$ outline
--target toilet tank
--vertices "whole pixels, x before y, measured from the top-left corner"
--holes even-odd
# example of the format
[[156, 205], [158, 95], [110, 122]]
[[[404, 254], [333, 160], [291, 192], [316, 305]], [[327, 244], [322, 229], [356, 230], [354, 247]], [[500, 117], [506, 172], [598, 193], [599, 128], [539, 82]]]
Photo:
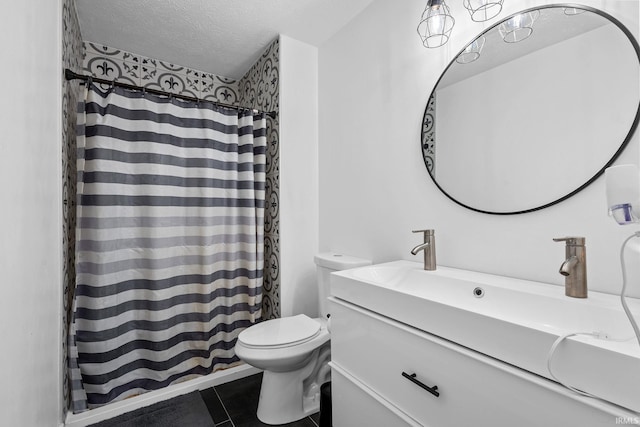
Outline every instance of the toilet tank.
[[318, 308], [319, 316], [325, 318], [328, 313], [328, 306], [327, 299], [330, 294], [330, 273], [334, 271], [339, 271], [368, 265], [372, 264], [371, 260], [364, 259], [332, 252], [318, 254], [314, 258], [317, 268], [317, 282], [319, 291]]

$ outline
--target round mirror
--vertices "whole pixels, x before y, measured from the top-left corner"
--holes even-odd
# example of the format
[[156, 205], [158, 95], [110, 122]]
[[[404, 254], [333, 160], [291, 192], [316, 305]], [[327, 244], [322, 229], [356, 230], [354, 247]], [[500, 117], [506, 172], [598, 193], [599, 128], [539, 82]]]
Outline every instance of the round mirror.
[[553, 5], [528, 10], [510, 17], [490, 28], [473, 41], [449, 64], [436, 84], [424, 113], [421, 143], [425, 164], [433, 180], [441, 191], [456, 203], [475, 211], [493, 214], [517, 214], [545, 208], [572, 196], [595, 180], [623, 150], [637, 126], [640, 112], [640, 48], [628, 29], [613, 17], [592, 8]]

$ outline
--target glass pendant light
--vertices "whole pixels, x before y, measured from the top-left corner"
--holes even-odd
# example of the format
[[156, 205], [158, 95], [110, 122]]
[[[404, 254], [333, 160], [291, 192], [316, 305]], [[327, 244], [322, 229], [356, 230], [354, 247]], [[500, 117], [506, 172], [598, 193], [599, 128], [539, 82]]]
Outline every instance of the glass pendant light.
[[565, 7], [564, 10], [564, 14], [567, 15], [571, 16], [578, 15], [582, 13], [586, 12], [586, 10], [573, 7]]
[[533, 32], [533, 25], [535, 21], [539, 16], [540, 12], [537, 10], [516, 15], [499, 25], [498, 29], [504, 41], [508, 43], [514, 43], [519, 42], [529, 37]]
[[457, 56], [456, 61], [461, 64], [467, 64], [473, 62], [479, 58], [483, 47], [485, 43], [485, 37], [483, 36], [473, 41], [471, 44], [470, 44]]
[[424, 46], [428, 48], [435, 48], [444, 45], [448, 40], [454, 25], [455, 21], [450, 12], [449, 7], [445, 4], [444, 0], [428, 0], [426, 7], [423, 13], [419, 24], [417, 30]]
[[476, 22], [481, 22], [486, 21], [498, 15], [502, 8], [503, 0], [464, 0], [463, 3], [464, 7], [469, 11], [472, 20]]

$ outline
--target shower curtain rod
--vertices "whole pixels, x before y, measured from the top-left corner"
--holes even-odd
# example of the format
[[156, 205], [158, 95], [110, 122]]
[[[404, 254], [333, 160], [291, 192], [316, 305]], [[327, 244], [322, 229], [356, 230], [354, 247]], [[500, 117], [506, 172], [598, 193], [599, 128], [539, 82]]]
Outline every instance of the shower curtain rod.
[[[66, 80], [81, 80], [86, 83], [89, 80], [96, 83], [105, 84], [121, 87], [132, 90], [141, 91], [149, 93], [183, 99], [185, 100], [199, 102], [199, 101], [210, 102], [218, 106], [239, 110], [256, 110], [251, 108], [236, 106], [215, 101], [210, 101], [188, 96], [176, 94], [164, 91], [148, 88], [133, 85], [119, 82], [115, 80], [108, 80], [86, 75], [76, 73], [69, 69], [65, 69], [65, 76]], [[277, 114], [276, 110], [271, 112], [266, 112], [265, 114], [273, 119], [277, 118]]]

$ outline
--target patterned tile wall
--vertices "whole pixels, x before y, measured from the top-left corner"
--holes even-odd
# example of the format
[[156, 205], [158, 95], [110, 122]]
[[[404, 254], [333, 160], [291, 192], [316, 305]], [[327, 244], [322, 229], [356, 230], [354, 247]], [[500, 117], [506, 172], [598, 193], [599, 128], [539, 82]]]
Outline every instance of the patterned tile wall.
[[166, 62], [95, 43], [84, 41], [84, 73], [96, 77], [167, 92], [232, 105], [238, 105], [238, 81], [209, 73]]
[[[262, 310], [263, 319], [280, 318], [280, 264], [279, 215], [279, 116], [274, 119], [267, 118], [268, 144], [266, 182], [265, 239], [265, 263]], [[264, 111], [279, 111], [279, 40], [275, 39], [258, 60], [239, 82], [240, 105]]]
[[[63, 390], [62, 413], [65, 415], [70, 405], [69, 373], [66, 360], [67, 352], [67, 331], [70, 317], [75, 285], [75, 234], [76, 216], [74, 203], [76, 191], [76, 141], [75, 137], [76, 117], [76, 106], [81, 94], [80, 86], [75, 82], [67, 82], [61, 74], [62, 100], [62, 175], [63, 193], [63, 238], [62, 242], [63, 254], [63, 285], [62, 338], [61, 349], [63, 356]], [[63, 0], [62, 9], [62, 21], [63, 29], [62, 46], [63, 66], [77, 72], [81, 72], [83, 51], [82, 42], [75, 4], [75, 0]]]
[[422, 149], [424, 161], [431, 176], [435, 176], [435, 158], [436, 152], [435, 129], [435, 113], [436, 115], [435, 106], [435, 94], [430, 97], [423, 117], [422, 134]]

